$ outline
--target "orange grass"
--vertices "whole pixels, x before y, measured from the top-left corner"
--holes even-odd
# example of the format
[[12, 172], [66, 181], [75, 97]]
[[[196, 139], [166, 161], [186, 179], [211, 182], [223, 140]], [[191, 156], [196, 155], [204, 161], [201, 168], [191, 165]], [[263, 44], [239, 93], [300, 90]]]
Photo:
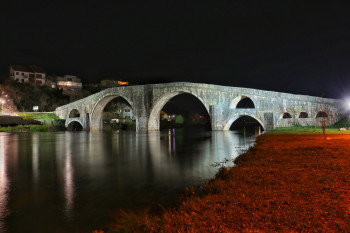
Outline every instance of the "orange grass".
[[176, 209], [167, 210], [159, 216], [147, 217], [139, 229], [146, 232], [350, 232], [350, 135], [327, 135], [328, 140], [324, 140], [322, 135], [271, 135], [267, 134], [258, 137], [256, 146], [245, 154], [236, 159], [237, 166], [232, 168], [222, 168], [214, 180], [208, 183], [204, 188], [195, 191], [191, 190]]

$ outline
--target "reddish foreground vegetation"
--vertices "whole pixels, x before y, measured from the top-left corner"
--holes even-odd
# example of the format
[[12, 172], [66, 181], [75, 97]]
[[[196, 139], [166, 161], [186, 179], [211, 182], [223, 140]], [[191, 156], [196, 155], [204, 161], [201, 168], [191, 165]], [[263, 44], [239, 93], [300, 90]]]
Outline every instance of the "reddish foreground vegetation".
[[304, 232], [350, 232], [350, 135], [328, 135], [328, 141], [321, 135], [272, 135], [266, 134], [258, 138], [256, 147], [250, 150], [236, 160], [237, 167], [231, 168], [222, 168], [215, 179], [200, 190], [191, 191], [176, 210], [167, 210], [161, 215], [156, 217], [144, 216], [141, 222], [139, 218], [137, 223], [143, 222], [141, 227], [142, 231], [151, 232]]

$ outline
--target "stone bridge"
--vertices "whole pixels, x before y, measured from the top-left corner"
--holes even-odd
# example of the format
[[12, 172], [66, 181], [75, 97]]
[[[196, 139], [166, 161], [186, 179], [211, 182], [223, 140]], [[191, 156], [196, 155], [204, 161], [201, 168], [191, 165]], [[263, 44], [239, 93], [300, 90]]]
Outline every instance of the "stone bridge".
[[[340, 100], [268, 91], [246, 88], [232, 87], [207, 84], [180, 82], [173, 83], [141, 85], [133, 86], [123, 86], [106, 89], [85, 98], [57, 108], [54, 113], [61, 118], [66, 120], [66, 128], [74, 122], [78, 122], [82, 126], [83, 130], [89, 130], [94, 131], [102, 129], [102, 114], [103, 110], [108, 103], [115, 98], [120, 97], [124, 98], [131, 106], [136, 120], [136, 130], [159, 130], [160, 121], [159, 117], [161, 109], [171, 98], [184, 93], [190, 94], [198, 98], [206, 109], [210, 118], [212, 130], [229, 130], [232, 123], [242, 116], [249, 116], [255, 119], [260, 123], [264, 130], [272, 130], [276, 127], [283, 127], [295, 125], [309, 126], [320, 125], [321, 120], [325, 120], [328, 125], [336, 122], [342, 119], [345, 115], [344, 102]], [[237, 108], [237, 106], [242, 100], [248, 98], [253, 102], [254, 108]]]

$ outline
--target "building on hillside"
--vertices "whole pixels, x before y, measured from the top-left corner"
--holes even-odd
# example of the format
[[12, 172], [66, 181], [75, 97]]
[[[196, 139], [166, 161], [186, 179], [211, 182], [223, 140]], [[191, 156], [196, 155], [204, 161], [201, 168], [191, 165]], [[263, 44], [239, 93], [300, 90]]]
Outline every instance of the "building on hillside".
[[127, 119], [135, 120], [135, 118], [133, 114], [132, 108], [130, 106], [126, 106], [124, 109], [123, 113], [121, 114], [122, 118]]
[[58, 89], [62, 89], [64, 91], [81, 91], [82, 89], [82, 84], [81, 79], [76, 76], [70, 75], [66, 75], [62, 77], [57, 77], [57, 87]]
[[117, 113], [119, 118], [124, 119], [128, 119], [135, 120], [131, 106], [127, 104], [120, 104], [117, 106], [116, 113]]
[[10, 64], [9, 73], [9, 77], [17, 82], [22, 83], [27, 83], [32, 82], [37, 85], [44, 85], [46, 80], [46, 73], [43, 68], [33, 65], [29, 66], [11, 65]]
[[124, 81], [117, 80], [111, 79], [105, 79], [100, 81], [100, 86], [104, 88], [107, 88], [119, 86], [124, 86], [129, 85], [129, 83]]

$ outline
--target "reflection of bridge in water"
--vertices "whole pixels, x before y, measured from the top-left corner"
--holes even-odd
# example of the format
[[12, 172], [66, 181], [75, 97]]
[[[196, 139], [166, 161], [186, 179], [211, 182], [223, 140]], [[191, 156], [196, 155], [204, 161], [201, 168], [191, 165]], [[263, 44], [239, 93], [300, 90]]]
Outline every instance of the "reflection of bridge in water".
[[[116, 87], [104, 90], [80, 100], [71, 103], [57, 108], [54, 113], [61, 118], [66, 120], [66, 127], [77, 124], [85, 130], [102, 130], [102, 112], [106, 105], [112, 100], [118, 97], [124, 98], [131, 105], [136, 121], [136, 130], [146, 130], [150, 131], [159, 130], [159, 117], [160, 111], [167, 102], [172, 98], [183, 93], [187, 93], [192, 95], [199, 99], [207, 111], [210, 117], [212, 130], [228, 130], [234, 121], [243, 116], [248, 116], [253, 118], [260, 123], [264, 130], [271, 130], [277, 127], [282, 127], [296, 125], [309, 126], [320, 125], [322, 120], [326, 120], [326, 124], [332, 124], [342, 119], [344, 111], [343, 105], [343, 101], [303, 95], [299, 95], [246, 88], [230, 87], [207, 84], [203, 84], [180, 82], [174, 83]], [[249, 99], [253, 104], [253, 108], [239, 108], [240, 102]]]
[[[109, 198], [108, 203], [115, 203], [119, 197], [123, 202], [129, 199], [129, 190], [137, 190], [130, 194], [134, 197], [144, 192], [148, 192], [148, 188], [158, 184], [156, 187], [174, 188], [173, 193], [179, 188], [183, 191], [183, 186], [202, 185], [205, 180], [213, 177], [217, 169], [211, 166], [215, 161], [234, 160], [240, 153], [237, 149], [237, 144], [241, 148], [247, 148], [250, 144], [245, 144], [242, 138], [237, 136], [234, 132], [212, 132], [198, 131], [194, 133], [186, 134], [183, 129], [169, 132], [125, 132], [115, 133], [93, 132], [82, 132], [76, 133], [70, 132], [46, 134], [41, 133], [23, 134], [12, 134], [4, 133], [0, 134], [0, 232], [5, 231], [6, 227], [18, 227], [8, 222], [8, 213], [16, 213], [18, 208], [25, 214], [15, 215], [20, 222], [31, 222], [31, 227], [42, 227], [43, 219], [47, 219], [47, 211], [54, 215], [54, 223], [62, 224], [60, 218], [63, 213], [69, 222], [78, 214], [86, 214], [86, 208], [76, 208], [81, 203], [93, 192], [98, 190], [98, 200], [105, 200]], [[10, 200], [14, 198], [23, 199], [29, 196], [34, 197], [20, 207], [11, 205]], [[58, 199], [53, 211], [47, 208], [47, 199]], [[44, 210], [35, 215], [31, 214], [33, 202], [37, 209]], [[111, 205], [101, 205], [98, 209], [104, 213], [108, 213], [105, 208]], [[89, 207], [95, 216], [95, 211], [93, 202], [89, 202]], [[45, 199], [37, 193], [46, 193]], [[17, 169], [20, 165], [29, 169]], [[50, 223], [50, 229], [58, 226]], [[27, 177], [27, 179], [17, 179], [17, 177]], [[103, 181], [109, 184], [104, 186]], [[12, 187], [25, 187], [20, 189]]]
[[[224, 161], [226, 161], [225, 166], [233, 166], [233, 160], [241, 154], [245, 152], [254, 145], [256, 136], [256, 134], [245, 137], [237, 135], [236, 133], [231, 131], [229, 132], [211, 132], [197, 131], [197, 138], [195, 133], [189, 135], [190, 137], [186, 139], [186, 130], [177, 129], [169, 130], [167, 135], [163, 137], [160, 135], [164, 135], [164, 132], [152, 132], [148, 133], [148, 145], [151, 154], [155, 156], [153, 159], [153, 163], [158, 164], [169, 164], [163, 159], [169, 159], [169, 157], [159, 156], [157, 155], [168, 155], [171, 157], [176, 157], [178, 152], [180, 156], [185, 151], [178, 151], [176, 143], [181, 144], [177, 146], [183, 150], [184, 144], [190, 144], [187, 146], [192, 147], [193, 144], [197, 144], [195, 148], [201, 148], [201, 151], [196, 153], [202, 154], [202, 157], [195, 162], [202, 164], [196, 167], [196, 169], [208, 169], [208, 167]], [[194, 152], [189, 149], [190, 152], [188, 156], [189, 156]], [[198, 173], [205, 173], [205, 171], [198, 171]], [[170, 167], [168, 169], [164, 169], [168, 171], [171, 170]], [[197, 141], [193, 141], [193, 139], [197, 139]], [[201, 143], [201, 147], [197, 145]], [[203, 135], [205, 136], [198, 136]]]

